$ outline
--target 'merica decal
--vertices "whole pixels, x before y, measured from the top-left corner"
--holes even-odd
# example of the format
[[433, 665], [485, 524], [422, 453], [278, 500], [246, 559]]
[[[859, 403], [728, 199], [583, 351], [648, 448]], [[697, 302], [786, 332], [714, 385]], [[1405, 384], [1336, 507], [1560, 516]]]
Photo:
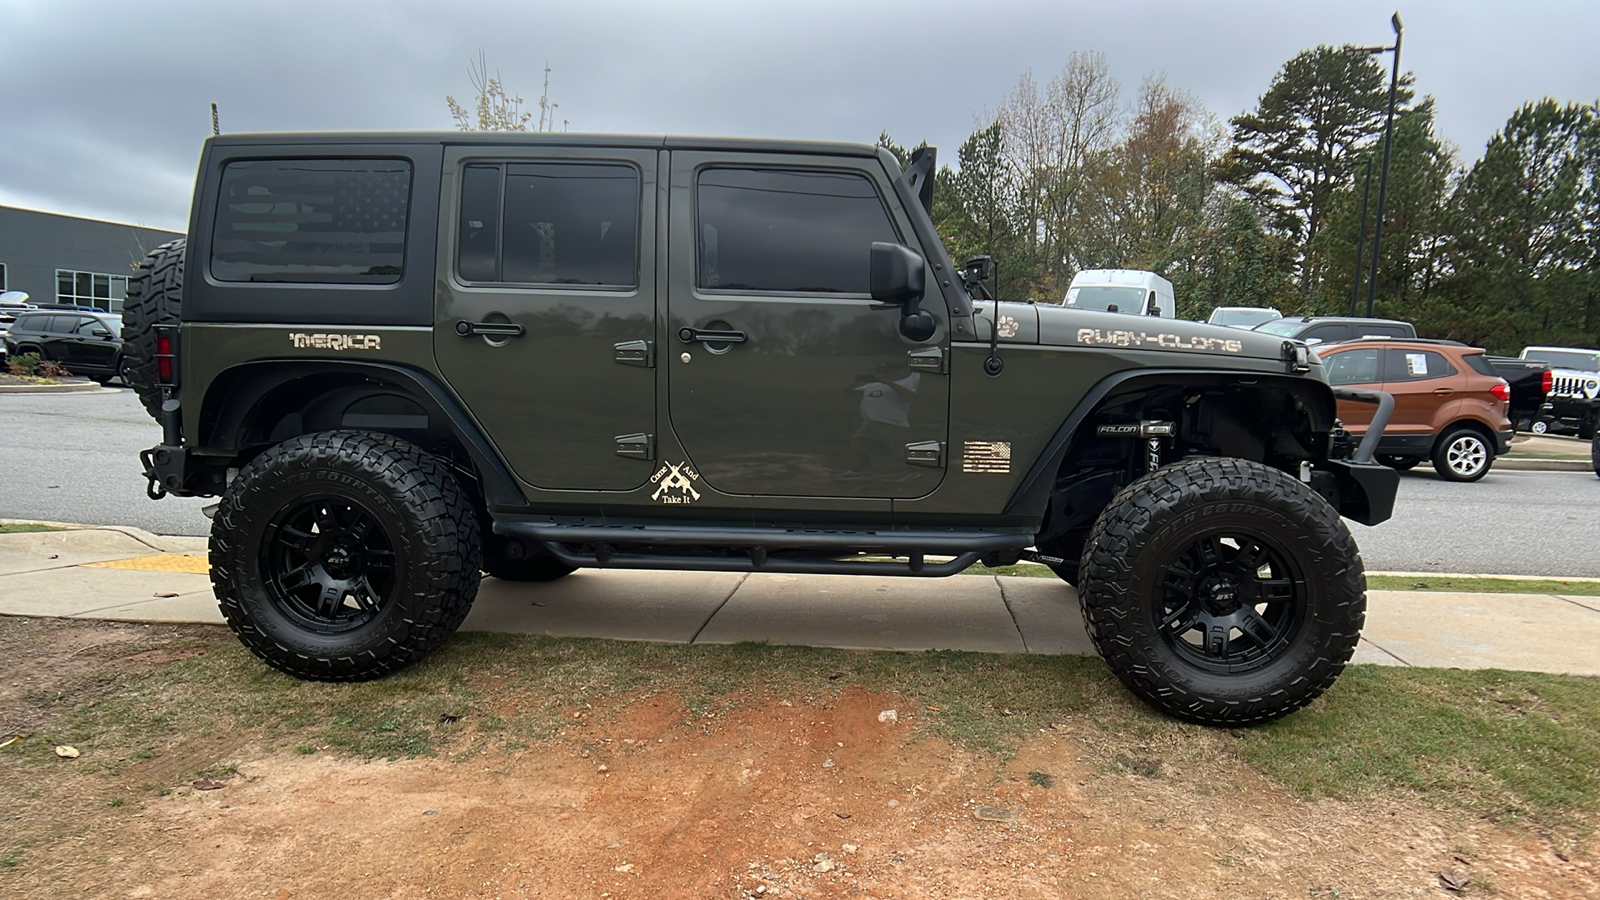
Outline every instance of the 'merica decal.
[[338, 351], [355, 350], [381, 350], [381, 336], [375, 335], [330, 333], [290, 333], [289, 338], [293, 347], [297, 349], [313, 348]]

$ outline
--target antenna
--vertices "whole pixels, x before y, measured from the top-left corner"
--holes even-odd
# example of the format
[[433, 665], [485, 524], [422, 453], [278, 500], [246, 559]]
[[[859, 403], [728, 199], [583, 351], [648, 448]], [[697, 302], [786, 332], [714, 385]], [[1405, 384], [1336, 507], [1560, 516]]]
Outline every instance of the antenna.
[[218, 104], [214, 101], [210, 103], [213, 136], [220, 135], [220, 130]]

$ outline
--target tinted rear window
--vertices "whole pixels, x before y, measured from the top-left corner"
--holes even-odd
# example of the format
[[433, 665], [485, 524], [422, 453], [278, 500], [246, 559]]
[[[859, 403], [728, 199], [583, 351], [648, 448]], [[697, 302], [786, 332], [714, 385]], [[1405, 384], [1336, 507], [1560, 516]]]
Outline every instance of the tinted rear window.
[[632, 165], [617, 164], [553, 163], [511, 163], [467, 166], [462, 178], [458, 271], [463, 281], [626, 288], [638, 285], [640, 174]]
[[1493, 368], [1488, 361], [1485, 355], [1481, 353], [1463, 354], [1463, 361], [1471, 368], [1475, 371], [1481, 374], [1493, 377], [1498, 377], [1498, 373]]
[[219, 281], [342, 284], [391, 284], [399, 282], [405, 265], [405, 237], [410, 201], [411, 167], [408, 161], [381, 158], [230, 161], [223, 171], [210, 263], [212, 276]]

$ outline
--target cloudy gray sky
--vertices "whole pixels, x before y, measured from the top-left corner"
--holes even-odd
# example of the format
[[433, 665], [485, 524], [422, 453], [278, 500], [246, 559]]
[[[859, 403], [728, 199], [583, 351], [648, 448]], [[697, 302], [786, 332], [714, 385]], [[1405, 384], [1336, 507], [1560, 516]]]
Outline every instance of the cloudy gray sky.
[[0, 0], [0, 203], [183, 230], [200, 143], [210, 132], [209, 102], [219, 102], [224, 131], [450, 128], [446, 93], [471, 102], [467, 66], [481, 48], [512, 90], [536, 99], [545, 60], [552, 66], [551, 95], [574, 131], [751, 135], [873, 141], [884, 128], [904, 144], [927, 139], [950, 161], [981, 110], [998, 106], [1026, 69], [1042, 84], [1059, 72], [1074, 49], [1104, 52], [1128, 102], [1147, 73], [1161, 72], [1223, 119], [1251, 107], [1285, 59], [1314, 44], [1389, 43], [1389, 14], [1398, 7], [1406, 26], [1402, 64], [1438, 102], [1438, 128], [1470, 162], [1517, 105], [1541, 97], [1592, 103], [1600, 93], [1600, 2], [1589, 0], [1382, 0], [1239, 0], [1203, 3], [1193, 0], [836, 2], [539, 2], [300, 0], [137, 3], [126, 0]]

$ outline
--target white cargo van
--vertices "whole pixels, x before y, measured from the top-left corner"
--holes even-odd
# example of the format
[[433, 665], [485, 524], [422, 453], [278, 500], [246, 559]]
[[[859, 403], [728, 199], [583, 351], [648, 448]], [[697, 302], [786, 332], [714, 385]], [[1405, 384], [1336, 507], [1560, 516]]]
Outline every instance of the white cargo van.
[[1065, 306], [1073, 308], [1105, 310], [1174, 318], [1175, 311], [1173, 287], [1170, 281], [1150, 271], [1119, 269], [1080, 270], [1074, 277], [1065, 296]]

